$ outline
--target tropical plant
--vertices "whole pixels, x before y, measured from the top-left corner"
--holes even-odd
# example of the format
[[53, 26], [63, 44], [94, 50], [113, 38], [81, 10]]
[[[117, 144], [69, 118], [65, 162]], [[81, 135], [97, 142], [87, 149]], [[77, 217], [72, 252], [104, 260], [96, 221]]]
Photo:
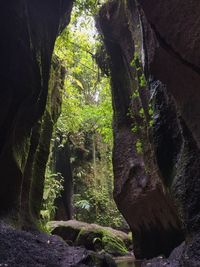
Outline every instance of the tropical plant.
[[[88, 222], [119, 227], [123, 225], [124, 221], [122, 217], [119, 213], [114, 202], [112, 194], [113, 189], [112, 150], [113, 137], [112, 130], [112, 118], [113, 114], [109, 78], [100, 72], [99, 68], [96, 63], [95, 56], [99, 49], [102, 45], [98, 33], [97, 33], [93, 16], [99, 5], [99, 1], [86, 0], [76, 2], [70, 26], [59, 36], [56, 43], [55, 52], [56, 56], [61, 60], [67, 71], [65, 83], [65, 89], [63, 93], [63, 102], [61, 115], [57, 123], [57, 127], [71, 142], [71, 147], [77, 147], [86, 153], [92, 154], [89, 161], [85, 162], [81, 161], [76, 154], [71, 155], [74, 177], [74, 201], [75, 215], [76, 219]], [[53, 197], [47, 197], [52, 189], [54, 196], [60, 193], [60, 186], [56, 183], [50, 187], [52, 175], [47, 174], [46, 185], [44, 199], [45, 207], [42, 215], [50, 218], [55, 208], [51, 205]], [[89, 136], [90, 142], [90, 148], [85, 147]]]

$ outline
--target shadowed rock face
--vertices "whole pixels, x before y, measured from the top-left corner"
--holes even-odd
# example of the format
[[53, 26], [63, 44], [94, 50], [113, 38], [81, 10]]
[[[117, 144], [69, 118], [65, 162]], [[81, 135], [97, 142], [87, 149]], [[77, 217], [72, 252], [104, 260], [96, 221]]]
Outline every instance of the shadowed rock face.
[[[177, 122], [175, 125], [173, 120], [167, 121], [164, 113], [162, 104], [154, 107], [159, 111], [160, 120], [155, 121], [154, 133], [154, 137], [156, 148], [156, 155], [160, 170], [163, 175], [165, 184], [171, 192], [178, 209], [179, 213], [186, 235], [186, 246], [181, 261], [184, 266], [197, 266], [200, 264], [198, 255], [199, 247], [199, 230], [200, 210], [199, 206], [200, 196], [200, 170], [199, 166], [200, 162], [200, 128], [199, 124], [200, 112], [200, 92], [199, 88], [200, 80], [200, 52], [198, 43], [200, 38], [200, 17], [199, 19], [200, 3], [197, 1], [151, 1], [140, 0], [140, 15], [143, 23], [145, 51], [146, 75], [150, 83], [150, 88], [155, 81], [164, 84], [163, 94], [173, 95], [176, 110]], [[164, 154], [160, 151], [165, 151], [165, 156], [167, 160], [164, 165]], [[163, 102], [164, 97], [162, 95], [159, 99]], [[174, 150], [170, 144], [174, 143]], [[159, 91], [155, 89], [157, 96]], [[170, 157], [166, 153], [172, 153]], [[170, 108], [173, 106], [169, 103]]]
[[17, 230], [5, 224], [0, 221], [0, 264], [3, 266], [20, 266], [24, 267], [28, 266], [47, 267], [84, 267], [91, 266], [104, 267], [117, 267], [114, 261], [109, 255], [105, 253], [101, 255], [91, 251], [87, 251], [86, 249], [78, 247], [69, 247], [62, 239], [57, 236], [44, 234], [44, 233], [29, 233], [21, 230]]
[[[143, 80], [142, 61], [144, 60], [142, 31], [139, 17], [136, 6], [133, 1], [128, 1], [126, 5], [123, 1], [114, 1], [104, 6], [101, 10], [98, 22], [110, 60], [111, 82], [112, 88], [114, 115], [114, 139], [113, 162], [115, 181], [114, 195], [117, 205], [129, 224], [133, 232], [134, 251], [137, 257], [142, 258], [149, 258], [161, 254], [169, 255], [172, 249], [180, 243], [183, 237], [176, 207], [173, 203], [171, 196], [164, 182], [164, 175], [168, 177], [169, 173], [168, 168], [174, 166], [175, 162], [173, 157], [180, 148], [181, 136], [176, 113], [176, 107], [172, 98], [165, 93], [163, 83], [156, 83], [152, 80], [150, 86]], [[156, 138], [156, 131], [154, 128], [160, 126], [155, 123], [156, 118], [160, 118], [155, 109], [162, 109], [164, 106], [167, 113], [162, 127], [157, 130], [164, 139], [157, 141], [159, 148], [154, 145], [153, 138]], [[162, 149], [163, 143], [168, 138], [168, 143], [164, 144], [166, 149], [162, 155]], [[163, 132], [164, 127], [169, 128], [168, 133]], [[164, 168], [166, 173], [161, 172], [160, 164]], [[152, 92], [156, 86], [156, 93]]]
[[[158, 253], [157, 245], [164, 254], [171, 249], [176, 242], [180, 242], [178, 231], [180, 221], [185, 234], [186, 242], [182, 247], [176, 266], [196, 266], [200, 265], [198, 255], [199, 243], [198, 239], [199, 231], [200, 210], [199, 205], [200, 199], [200, 128], [199, 124], [200, 112], [200, 94], [199, 90], [200, 78], [200, 61], [199, 57], [200, 21], [199, 15], [200, 5], [199, 1], [189, 1], [171, 0], [167, 1], [155, 0], [139, 0], [135, 6], [133, 1], [126, 2], [119, 1], [110, 3], [100, 11], [100, 27], [103, 33], [107, 50], [110, 56], [113, 98], [115, 112], [114, 119], [114, 131], [115, 139], [113, 160], [115, 175], [115, 197], [117, 204], [129, 223], [139, 242], [138, 246], [142, 249], [144, 243], [150, 248], [150, 255]], [[135, 54], [140, 55], [146, 80], [146, 87], [139, 94], [140, 100], [145, 112], [145, 103], [150, 103], [153, 113], [151, 126], [146, 131], [148, 137], [145, 142], [145, 148], [150, 144], [150, 149], [145, 151], [142, 156], [138, 156], [134, 148], [137, 131], [131, 132], [131, 128], [135, 121], [135, 117], [127, 117], [130, 107], [138, 114], [137, 101], [130, 101], [130, 97], [137, 85], [133, 82], [138, 73], [131, 69], [131, 60]], [[162, 240], [174, 240], [165, 246]], [[170, 266], [174, 266], [172, 260], [175, 254], [173, 254], [169, 261]], [[148, 125], [148, 116], [145, 114], [145, 120]], [[134, 56], [133, 67], [137, 67]], [[148, 241], [155, 240], [155, 246]], [[150, 256], [145, 251], [143, 256]], [[156, 239], [159, 232], [160, 240]]]
[[30, 192], [30, 183], [26, 183], [26, 175], [24, 175], [29, 154], [30, 144], [30, 138], [33, 128], [44, 113], [48, 91], [48, 86], [51, 58], [53, 48], [56, 37], [61, 29], [68, 23], [72, 5], [72, 1], [56, 1], [50, 0], [38, 1], [29, 1], [23, 0], [15, 1], [14, 0], [7, 2], [1, 0], [0, 7], [1, 12], [0, 21], [1, 40], [0, 47], [1, 58], [0, 67], [0, 79], [1, 83], [0, 98], [0, 166], [1, 172], [0, 177], [1, 181], [0, 194], [0, 216], [15, 217], [20, 213], [21, 194], [24, 190]]

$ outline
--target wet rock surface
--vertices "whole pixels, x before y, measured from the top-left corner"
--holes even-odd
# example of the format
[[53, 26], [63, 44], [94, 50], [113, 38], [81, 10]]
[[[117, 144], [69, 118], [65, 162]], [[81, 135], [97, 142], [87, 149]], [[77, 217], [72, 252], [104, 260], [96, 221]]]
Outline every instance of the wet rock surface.
[[168, 259], [167, 259], [162, 256], [146, 261], [144, 261], [141, 265], [141, 267], [151, 266], [154, 267], [159, 267], [164, 266], [173, 267], [186, 266], [184, 265], [180, 265], [181, 263], [181, 259], [183, 255], [185, 247], [185, 243], [183, 242], [181, 245], [173, 250]]

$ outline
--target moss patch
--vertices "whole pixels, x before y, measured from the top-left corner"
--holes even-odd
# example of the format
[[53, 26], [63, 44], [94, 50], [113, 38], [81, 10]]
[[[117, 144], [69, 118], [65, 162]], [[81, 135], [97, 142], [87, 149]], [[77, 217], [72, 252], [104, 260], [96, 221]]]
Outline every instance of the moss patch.
[[76, 245], [83, 246], [87, 249], [98, 251], [102, 250], [106, 252], [115, 256], [122, 256], [127, 254], [128, 250], [123, 240], [120, 238], [114, 235], [108, 231], [104, 229], [95, 229], [95, 231], [91, 231], [91, 229], [82, 229], [79, 234], [76, 241]]
[[127, 248], [126, 247], [124, 241], [119, 238], [114, 236], [108, 235], [104, 235], [102, 239], [102, 241], [104, 249], [106, 252], [115, 256], [122, 256], [127, 254], [128, 252]]

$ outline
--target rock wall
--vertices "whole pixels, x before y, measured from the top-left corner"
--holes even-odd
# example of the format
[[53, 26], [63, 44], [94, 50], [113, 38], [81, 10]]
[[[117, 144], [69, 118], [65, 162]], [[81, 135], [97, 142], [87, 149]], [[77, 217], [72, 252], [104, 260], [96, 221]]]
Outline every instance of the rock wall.
[[[199, 207], [200, 179], [199, 165], [200, 161], [199, 140], [200, 131], [199, 126], [200, 109], [199, 102], [200, 95], [199, 90], [200, 77], [199, 72], [200, 63], [199, 58], [199, 47], [198, 45], [200, 36], [199, 32], [200, 21], [199, 17], [200, 5], [198, 1], [151, 1], [139, 0], [139, 11], [143, 27], [144, 37], [143, 41], [145, 45], [145, 60], [146, 76], [149, 82], [149, 88], [155, 90], [156, 95], [155, 110], [158, 114], [158, 118], [155, 122], [154, 137], [156, 149], [156, 155], [159, 167], [164, 179], [165, 185], [171, 193], [176, 204], [186, 237], [186, 244], [181, 261], [182, 266], [197, 266], [200, 264], [198, 256], [199, 246], [199, 217], [200, 211]], [[165, 111], [167, 99], [168, 110], [172, 110], [172, 105], [170, 99], [174, 100], [175, 112], [171, 118], [166, 119], [167, 116]], [[163, 92], [160, 92], [161, 87]]]
[[182, 242], [183, 236], [181, 228], [181, 218], [178, 214], [178, 205], [174, 200], [170, 184], [181, 146], [183, 135], [178, 116], [176, 104], [164, 84], [147, 74], [147, 67], [142, 63], [148, 63], [146, 51], [152, 48], [152, 43], [145, 42], [149, 37], [149, 32], [145, 28], [147, 24], [141, 22], [141, 10], [134, 1], [111, 1], [102, 7], [97, 22], [99, 29], [103, 36], [105, 46], [110, 59], [110, 67], [114, 114], [114, 138], [113, 161], [115, 180], [114, 197], [119, 209], [126, 219], [132, 229], [135, 255], [139, 258], [149, 258], [161, 254], [169, 255], [172, 249]]
[[[36, 150], [29, 154], [33, 155], [33, 158], [29, 161], [32, 162], [32, 173], [28, 176], [32, 177], [30, 186], [31, 188], [30, 193], [30, 199], [27, 196], [24, 200], [24, 204], [28, 198], [30, 203], [28, 203], [31, 213], [28, 217], [32, 217], [36, 219], [40, 219], [40, 211], [42, 207], [43, 196], [45, 177], [46, 168], [49, 157], [51, 146], [51, 141], [54, 129], [54, 127], [61, 112], [62, 98], [62, 92], [64, 87], [65, 73], [66, 72], [60, 61], [53, 55], [52, 62], [51, 71], [49, 85], [49, 89], [46, 107], [45, 112], [39, 123], [40, 127], [36, 126], [36, 132], [33, 131], [31, 138], [38, 141], [37, 142]], [[31, 145], [36, 144], [35, 140]]]
[[48, 86], [52, 52], [56, 37], [63, 27], [68, 23], [73, 1], [55, 1], [51, 0], [39, 1], [14, 0], [9, 2], [1, 1], [0, 6], [1, 13], [0, 20], [0, 28], [2, 41], [0, 45], [0, 53], [1, 61], [0, 65], [1, 73], [0, 110], [0, 168], [1, 172], [0, 177], [1, 182], [0, 193], [0, 216], [16, 223], [19, 222], [20, 213], [23, 212], [23, 195], [25, 191], [27, 196], [26, 200], [29, 202], [32, 179], [27, 173], [29, 172], [29, 160], [37, 145], [38, 140], [32, 138], [36, 130], [38, 121], [40, 120], [45, 110], [46, 103], [48, 92]]

